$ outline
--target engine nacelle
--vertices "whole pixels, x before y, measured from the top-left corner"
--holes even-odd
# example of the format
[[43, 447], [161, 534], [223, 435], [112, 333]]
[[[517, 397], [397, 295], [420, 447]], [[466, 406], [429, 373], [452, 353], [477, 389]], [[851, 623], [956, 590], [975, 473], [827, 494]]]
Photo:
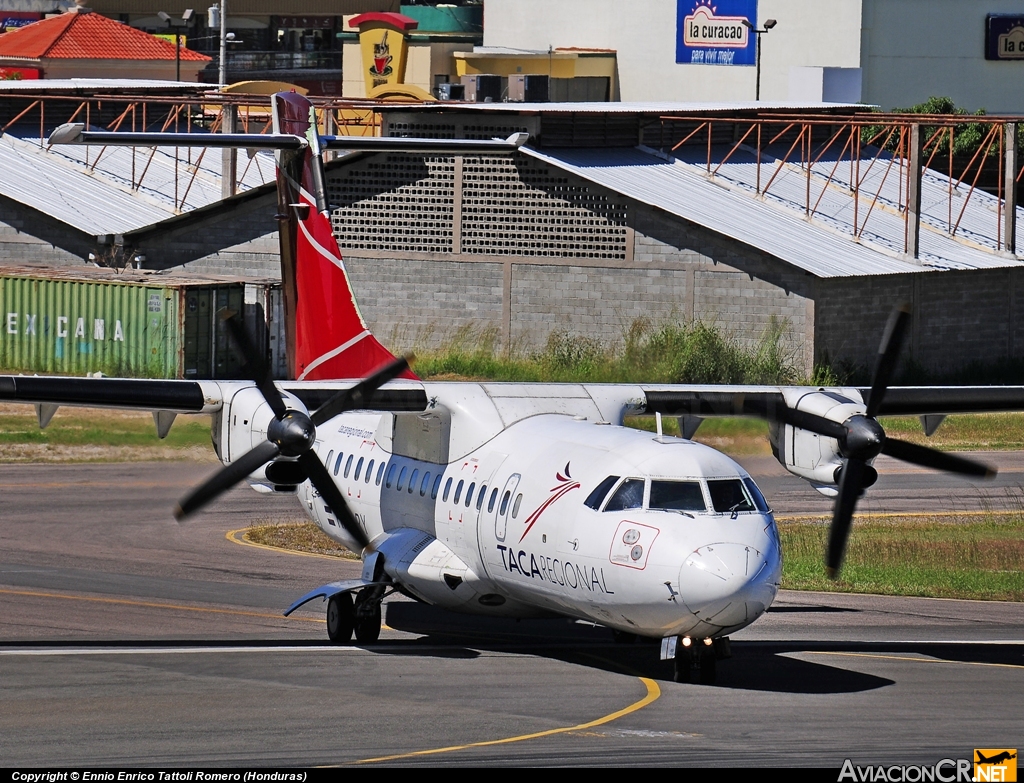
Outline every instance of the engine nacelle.
[[[770, 427], [770, 437], [774, 455], [789, 472], [807, 480], [825, 494], [833, 494], [843, 463], [843, 457], [837, 440], [786, 424]], [[830, 390], [807, 390], [790, 388], [782, 390], [788, 407], [817, 415], [839, 423], [847, 421], [851, 416], [864, 413], [865, 407], [857, 390], [852, 389]], [[868, 477], [873, 478], [875, 474], [872, 470]]]
[[[252, 386], [238, 389], [231, 397], [225, 399], [220, 417], [221, 434], [219, 456], [225, 464], [235, 461], [254, 447], [266, 440], [268, 427], [275, 418], [273, 412], [257, 388]], [[287, 409], [307, 412], [305, 406], [293, 395], [281, 392]], [[260, 480], [267, 480], [262, 469], [252, 475]]]

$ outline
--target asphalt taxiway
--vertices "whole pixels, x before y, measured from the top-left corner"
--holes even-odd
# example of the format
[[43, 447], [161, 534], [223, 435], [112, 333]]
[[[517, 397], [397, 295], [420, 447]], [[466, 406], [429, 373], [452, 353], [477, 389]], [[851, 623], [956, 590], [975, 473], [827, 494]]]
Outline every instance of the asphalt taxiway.
[[[167, 463], [0, 466], [0, 756], [6, 765], [306, 765], [361, 764], [784, 765], [839, 766], [847, 756], [859, 764], [931, 764], [943, 758], [969, 758], [973, 748], [1021, 746], [1021, 692], [1024, 685], [1024, 606], [1018, 604], [784, 592], [766, 617], [734, 637], [733, 658], [720, 664], [718, 685], [675, 684], [655, 645], [614, 645], [605, 629], [559, 620], [514, 623], [460, 618], [404, 601], [389, 602], [381, 643], [367, 648], [328, 646], [319, 605], [285, 619], [279, 611], [311, 586], [359, 572], [356, 563], [241, 546], [225, 534], [260, 519], [298, 519], [296, 500], [237, 489], [183, 526], [173, 522], [168, 509], [212, 467]], [[1024, 470], [1020, 454], [984, 455], [1001, 466], [1000, 484], [977, 485], [898, 466], [886, 471], [861, 508], [878, 511], [1020, 507]], [[779, 514], [827, 513], [831, 504], [759, 457], [745, 461]]]

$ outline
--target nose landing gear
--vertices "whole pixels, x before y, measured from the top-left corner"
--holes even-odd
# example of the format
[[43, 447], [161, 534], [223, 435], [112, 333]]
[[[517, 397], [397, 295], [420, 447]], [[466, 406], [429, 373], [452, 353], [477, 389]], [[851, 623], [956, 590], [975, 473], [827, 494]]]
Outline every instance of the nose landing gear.
[[674, 665], [674, 681], [682, 683], [698, 683], [704, 685], [714, 685], [717, 675], [717, 659], [730, 657], [730, 648], [728, 636], [715, 639], [708, 638], [697, 640], [686, 637], [670, 637], [662, 640], [662, 659], [672, 658]]

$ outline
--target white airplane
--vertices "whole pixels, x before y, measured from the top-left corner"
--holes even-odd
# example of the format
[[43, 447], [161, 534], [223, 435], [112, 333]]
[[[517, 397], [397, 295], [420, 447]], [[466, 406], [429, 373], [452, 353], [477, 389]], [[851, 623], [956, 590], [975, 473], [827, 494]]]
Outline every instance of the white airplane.
[[[293, 92], [274, 95], [274, 134], [190, 134], [186, 144], [277, 149], [282, 269], [287, 304], [289, 361], [296, 381], [274, 382], [236, 317], [229, 322], [252, 381], [178, 381], [0, 376], [0, 400], [35, 403], [43, 423], [60, 404], [151, 409], [164, 436], [177, 412], [210, 413], [215, 450], [225, 467], [181, 501], [175, 515], [183, 519], [246, 477], [265, 491], [296, 493], [304, 509], [328, 536], [363, 556], [361, 578], [322, 585], [298, 599], [285, 614], [317, 598], [326, 601], [327, 633], [334, 642], [373, 643], [381, 631], [381, 599], [393, 592], [455, 611], [512, 617], [561, 615], [607, 625], [621, 641], [637, 636], [662, 639], [662, 657], [676, 659], [676, 678], [713, 682], [716, 658], [728, 656], [728, 635], [754, 622], [771, 604], [779, 589], [782, 557], [778, 531], [770, 507], [750, 476], [732, 459], [702, 444], [660, 434], [660, 415], [676, 415], [689, 437], [704, 416], [756, 415], [769, 419], [773, 451], [786, 468], [837, 499], [826, 563], [832, 575], [839, 570], [857, 498], [877, 476], [870, 463], [880, 453], [925, 466], [981, 477], [993, 472], [979, 463], [886, 437], [875, 416], [884, 413], [941, 414], [1024, 408], [1024, 389], [1014, 388], [887, 389], [907, 320], [906, 307], [889, 319], [871, 389], [842, 388], [422, 382], [375, 340], [358, 311], [329, 221], [322, 161], [323, 149], [459, 153], [514, 151], [526, 137], [491, 142], [319, 137], [309, 101]], [[55, 131], [49, 143], [183, 144], [175, 134], [100, 133], [69, 124]], [[658, 415], [659, 435], [623, 427], [625, 415]]]

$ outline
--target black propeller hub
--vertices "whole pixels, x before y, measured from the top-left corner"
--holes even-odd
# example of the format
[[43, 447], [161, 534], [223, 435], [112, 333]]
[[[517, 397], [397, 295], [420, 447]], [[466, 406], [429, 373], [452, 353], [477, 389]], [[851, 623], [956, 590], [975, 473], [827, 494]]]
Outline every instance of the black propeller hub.
[[875, 419], [860, 415], [855, 415], [846, 421], [844, 425], [847, 430], [847, 435], [840, 443], [840, 451], [846, 458], [864, 461], [872, 459], [880, 454], [886, 441], [886, 437], [883, 429]]
[[315, 427], [307, 415], [299, 411], [289, 410], [280, 418], [272, 420], [268, 428], [267, 439], [279, 447], [282, 455], [290, 457], [297, 457], [310, 449], [315, 442], [316, 434]]

